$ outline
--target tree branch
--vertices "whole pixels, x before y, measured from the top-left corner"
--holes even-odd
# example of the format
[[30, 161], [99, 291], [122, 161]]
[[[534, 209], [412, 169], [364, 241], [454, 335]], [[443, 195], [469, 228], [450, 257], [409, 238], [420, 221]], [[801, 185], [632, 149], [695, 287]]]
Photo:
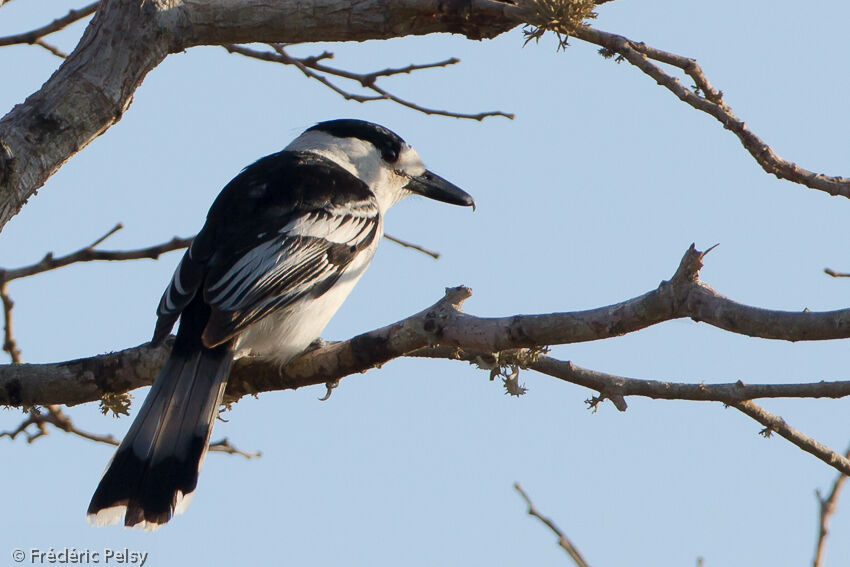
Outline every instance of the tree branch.
[[[712, 86], [695, 60], [659, 50], [618, 35], [587, 27], [575, 30], [573, 37], [601, 46], [603, 55], [617, 54], [649, 76], [688, 105], [715, 118], [728, 130], [736, 135], [744, 147], [764, 170], [780, 179], [784, 179], [837, 196], [850, 197], [850, 178], [826, 175], [810, 171], [781, 157], [758, 136], [749, 129], [744, 121], [737, 117], [723, 100], [723, 94]], [[696, 86], [691, 90], [682, 85], [679, 80], [665, 73], [662, 69], [650, 62], [650, 59], [679, 68], [694, 80]]]
[[[590, 5], [582, 4], [583, 10], [576, 7], [576, 0], [528, 0], [507, 10], [527, 24], [526, 34], [527, 40], [540, 38], [545, 31], [553, 31], [559, 38], [559, 47], [565, 47], [569, 36], [603, 47], [600, 52], [606, 59], [618, 54], [617, 61], [626, 60], [691, 107], [712, 116], [737, 136], [744, 147], [766, 172], [780, 178], [834, 195], [850, 197], [850, 178], [820, 174], [805, 169], [781, 157], [759, 137], [751, 131], [723, 100], [723, 93], [711, 85], [696, 60], [660, 50], [621, 36], [590, 27], [585, 20], [596, 17]], [[650, 60], [678, 67], [694, 81], [693, 90], [684, 87], [679, 80], [666, 73]]]
[[523, 367], [599, 392], [601, 396], [587, 401], [594, 408], [605, 399], [609, 399], [621, 412], [627, 409], [625, 396], [637, 396], [670, 400], [715, 401], [731, 405], [737, 402], [760, 398], [841, 398], [850, 395], [850, 380], [787, 384], [746, 384], [740, 380], [733, 383], [711, 384], [700, 383], [696, 384], [628, 378], [583, 368], [570, 361], [562, 361], [546, 356], [540, 356]]
[[4, 333], [3, 350], [10, 355], [12, 363], [21, 363], [21, 353], [14, 338], [12, 319], [12, 311], [14, 303], [9, 295], [6, 281], [0, 279], [0, 299], [2, 301], [4, 320]]
[[[364, 371], [398, 357], [422, 354], [418, 350], [440, 344], [439, 357], [458, 359], [493, 358], [493, 353], [602, 339], [626, 334], [664, 321], [688, 317], [743, 335], [791, 341], [850, 338], [850, 310], [823, 312], [790, 312], [766, 310], [740, 304], [720, 295], [697, 279], [704, 254], [690, 247], [673, 277], [654, 290], [621, 303], [586, 311], [493, 318], [479, 318], [462, 312], [459, 305], [472, 294], [467, 288], [450, 288], [445, 297], [424, 311], [393, 324], [338, 343], [331, 343], [302, 355], [281, 368], [269, 360], [248, 358], [237, 361], [226, 393], [230, 400], [250, 394], [320, 384]], [[146, 344], [121, 351], [62, 363], [0, 366], [0, 404], [13, 405], [79, 404], [100, 399], [106, 393], [120, 393], [150, 384], [167, 356], [167, 347]], [[611, 397], [634, 395], [671, 398], [677, 393], [684, 399], [713, 399], [730, 403], [748, 396], [846, 396], [850, 390], [846, 382], [824, 382], [814, 385], [753, 386], [740, 384], [715, 386], [658, 384], [646, 382], [641, 385], [599, 373], [591, 375], [569, 363], [556, 363], [539, 356], [536, 363], [525, 363], [527, 367], [581, 383]]]
[[[519, 368], [528, 368], [600, 391], [600, 397], [588, 400], [592, 408], [607, 397], [621, 410], [626, 410], [625, 395], [637, 395], [667, 399], [715, 400], [731, 405], [782, 436], [842, 472], [850, 472], [850, 461], [747, 400], [759, 397], [842, 397], [850, 395], [850, 381], [772, 385], [718, 384], [682, 384], [630, 379], [592, 371], [541, 355], [546, 345], [571, 343], [617, 336], [663, 321], [688, 317], [747, 335], [790, 340], [810, 340], [850, 336], [850, 311], [782, 313], [734, 303], [699, 281], [698, 274], [705, 254], [690, 246], [672, 278], [642, 296], [610, 306], [582, 312], [516, 316], [505, 318], [480, 318], [463, 313], [459, 307], [472, 293], [464, 287], [446, 289], [446, 296], [426, 310], [391, 325], [336, 343], [327, 343], [305, 353], [281, 367], [269, 359], [247, 358], [236, 361], [224, 397], [229, 402], [247, 395], [332, 382], [403, 356], [427, 356], [470, 361], [491, 372], [491, 378], [502, 374], [509, 393], [520, 396], [525, 389], [516, 381]], [[95, 357], [53, 364], [16, 364], [0, 366], [0, 404], [20, 406], [85, 403], [151, 384], [167, 357], [170, 344], [155, 347], [145, 345]]]
[[528, 496], [517, 481], [514, 485], [515, 490], [519, 493], [528, 506], [527, 513], [531, 516], [535, 517], [548, 527], [554, 533], [558, 536], [558, 543], [567, 553], [571, 558], [577, 567], [590, 567], [574, 545], [564, 533], [555, 525], [553, 521], [539, 513]]
[[[835, 480], [829, 494], [826, 498], [822, 498], [821, 494], [817, 490], [817, 496], [819, 507], [819, 513], [818, 536], [815, 553], [813, 561], [813, 567], [821, 567], [823, 564], [826, 540], [829, 532], [828, 529], [829, 520], [834, 513], [837, 505], [838, 496], [841, 489], [847, 478], [847, 475], [842, 473]], [[850, 460], [850, 448], [845, 453], [844, 457]]]
[[[87, 440], [114, 446], [118, 446], [120, 441], [110, 434], [97, 434], [85, 431], [77, 427], [72, 421], [68, 415], [64, 413], [58, 405], [49, 405], [42, 408], [33, 408], [29, 411], [27, 416], [16, 429], [0, 432], [0, 438], [7, 437], [14, 441], [19, 435], [24, 435], [30, 444], [49, 433], [48, 424], [61, 431], [80, 437]], [[261, 452], [246, 452], [232, 445], [228, 439], [225, 438], [217, 442], [210, 443], [209, 450], [215, 452], [219, 452], [232, 455], [239, 455], [249, 459], [261, 456]], [[35, 427], [36, 432], [30, 432], [30, 427]]]
[[780, 417], [776, 416], [765, 410], [751, 401], [743, 401], [729, 404], [766, 427], [761, 433], [768, 438], [774, 431], [801, 449], [813, 455], [844, 474], [850, 474], [850, 459], [834, 451], [812, 438], [791, 427]]
[[825, 267], [824, 272], [832, 277], [837, 278], [845, 278], [850, 277], [850, 273], [838, 272], [830, 268], [826, 268]]
[[[403, 68], [383, 70], [360, 74], [324, 65], [320, 62], [334, 57], [329, 51], [316, 56], [301, 58], [293, 57], [286, 52], [285, 44], [270, 44], [275, 53], [260, 51], [233, 44], [225, 45], [225, 49], [229, 52], [260, 60], [294, 66], [306, 76], [320, 82], [346, 99], [362, 103], [383, 100], [388, 100], [428, 115], [439, 115], [463, 119], [471, 119], [479, 121], [491, 116], [501, 116], [513, 119], [514, 115], [499, 111], [491, 111], [474, 114], [461, 113], [424, 107], [401, 98], [378, 86], [376, 82], [378, 78], [410, 73], [421, 70], [446, 67], [458, 63], [459, 59], [453, 58], [435, 63], [423, 64], [412, 64]], [[329, 75], [356, 82], [362, 87], [374, 91], [378, 96], [358, 95], [342, 89], [328, 79]]]
[[404, 240], [385, 233], [384, 233], [383, 237], [390, 241], [403, 247], [418, 251], [435, 259], [439, 259], [440, 253], [425, 248], [421, 246]]
[[94, 2], [81, 8], [71, 10], [64, 16], [56, 19], [48, 24], [30, 31], [3, 37], [0, 37], [0, 47], [18, 44], [36, 44], [40, 40], [46, 36], [61, 30], [70, 25], [92, 14], [96, 11], [99, 2]]
[[5, 282], [34, 275], [80, 262], [103, 261], [120, 261], [140, 259], [158, 259], [160, 255], [172, 251], [185, 248], [189, 245], [194, 237], [182, 238], [176, 236], [167, 242], [138, 249], [124, 250], [97, 250], [96, 247], [108, 238], [124, 227], [119, 222], [115, 227], [91, 244], [76, 251], [60, 257], [54, 257], [52, 252], [48, 253], [38, 262], [30, 265], [12, 269], [0, 269], [0, 282]]

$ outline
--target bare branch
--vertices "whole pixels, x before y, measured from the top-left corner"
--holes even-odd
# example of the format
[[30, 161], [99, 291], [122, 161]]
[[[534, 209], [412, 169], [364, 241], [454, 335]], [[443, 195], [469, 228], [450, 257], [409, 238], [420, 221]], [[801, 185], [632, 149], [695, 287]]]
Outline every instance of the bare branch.
[[850, 273], [837, 272], [829, 268], [825, 268], [824, 271], [826, 274], [836, 278], [843, 278], [850, 277]]
[[764, 434], [774, 431], [804, 450], [845, 474], [850, 470], [850, 461], [817, 441], [788, 426], [781, 418], [774, 416], [750, 401], [756, 398], [838, 398], [850, 395], [850, 381], [821, 382], [798, 384], [745, 384], [740, 381], [729, 384], [687, 384], [634, 379], [616, 376], [582, 368], [568, 361], [564, 362], [545, 356], [537, 356], [523, 367], [596, 390], [601, 394], [586, 401], [595, 410], [599, 403], [608, 398], [621, 411], [628, 409], [624, 396], [635, 395], [656, 399], [710, 401], [718, 401], [738, 409], [766, 427]]
[[[46, 36], [61, 30], [70, 25], [92, 14], [96, 11], [99, 2], [97, 1], [78, 9], [72, 9], [64, 16], [56, 19], [48, 24], [30, 31], [3, 37], [0, 37], [0, 47], [5, 46], [19, 44], [40, 44], [39, 41]], [[41, 46], [51, 50], [45, 44]]]
[[[49, 405], [42, 408], [33, 408], [29, 411], [27, 416], [15, 430], [0, 432], [0, 438], [7, 437], [14, 440], [21, 434], [25, 435], [29, 444], [49, 433], [48, 424], [61, 431], [95, 442], [115, 446], [119, 445], [120, 441], [110, 434], [97, 434], [85, 431], [77, 427], [58, 405]], [[225, 438], [208, 446], [210, 451], [242, 456], [248, 459], [256, 458], [261, 456], [261, 452], [247, 452], [239, 449], [232, 445], [228, 439]], [[30, 427], [35, 427], [35, 432], [30, 432]]]
[[[20, 434], [25, 434], [28, 443], [32, 443], [37, 439], [48, 434], [47, 425], [51, 425], [62, 431], [93, 441], [113, 445], [118, 445], [118, 441], [111, 435], [101, 435], [88, 432], [76, 428], [69, 417], [64, 413], [58, 405], [48, 405], [41, 408], [33, 407], [29, 412], [27, 418], [14, 430], [0, 433], [0, 438], [7, 437], [13, 440]], [[35, 433], [28, 432], [31, 426], [37, 428]]]
[[41, 47], [49, 52], [54, 55], [62, 59], [68, 58], [66, 53], [55, 46], [46, 42], [46, 41], [40, 39], [33, 42], [33, 44]]
[[558, 543], [570, 556], [577, 567], [589, 567], [588, 563], [584, 559], [575, 546], [563, 532], [555, 525], [553, 521], [539, 513], [528, 496], [517, 481], [514, 485], [515, 490], [519, 493], [526, 503], [528, 507], [528, 514], [538, 519], [548, 527], [553, 532], [558, 536]]
[[[629, 39], [623, 36], [602, 31], [586, 25], [585, 20], [595, 17], [589, 4], [557, 0], [549, 2], [529, 0], [509, 10], [513, 16], [531, 24], [533, 28], [525, 33], [529, 39], [539, 38], [545, 31], [552, 31], [558, 36], [560, 47], [566, 46], [566, 38], [570, 36], [602, 47], [600, 53], [607, 58], [618, 54], [617, 61], [626, 60], [667, 89], [684, 102], [697, 110], [711, 115], [738, 137], [744, 147], [767, 173], [829, 194], [850, 197], [850, 178], [818, 174], [805, 169], [781, 157], [738, 118], [723, 100], [723, 94], [710, 84], [701, 68], [694, 59], [663, 51]], [[674, 66], [686, 73], [695, 83], [693, 90], [686, 88], [679, 80], [665, 72], [650, 60]]]
[[[822, 498], [818, 490], [817, 495], [819, 506], [819, 531], [813, 563], [813, 567], [822, 567], [825, 553], [825, 545], [828, 534], [828, 528], [829, 520], [835, 511], [839, 493], [843, 485], [847, 478], [847, 474], [840, 474], [835, 480], [829, 494], [826, 498]], [[850, 447], [845, 453], [845, 458], [850, 459]]]
[[[850, 310], [823, 312], [782, 312], [742, 305], [720, 295], [697, 279], [704, 253], [689, 248], [672, 278], [646, 294], [617, 304], [585, 311], [482, 319], [462, 312], [459, 305], [472, 294], [468, 287], [453, 288], [432, 307], [396, 323], [340, 343], [326, 344], [299, 357], [280, 369], [268, 359], [242, 359], [236, 363], [227, 391], [230, 400], [249, 394], [321, 384], [359, 372], [437, 344], [441, 358], [462, 358], [461, 352], [474, 357], [488, 357], [514, 349], [539, 349], [547, 345], [582, 342], [623, 335], [664, 321], [687, 317], [741, 334], [781, 340], [818, 340], [850, 337]], [[106, 393], [123, 392], [150, 384], [167, 356], [167, 348], [146, 345], [87, 359], [49, 364], [0, 366], [0, 405], [29, 405], [59, 403], [71, 405], [100, 399]], [[565, 370], [573, 375], [566, 378], [603, 392], [606, 396], [643, 395], [665, 397], [664, 390], [676, 391], [687, 399], [739, 400], [741, 396], [845, 396], [850, 390], [846, 382], [824, 382], [817, 385], [779, 385], [774, 388], [738, 384], [713, 387], [679, 386], [628, 383], [616, 376], [607, 383], [598, 381], [606, 375], [587, 376], [568, 363], [556, 363], [540, 356], [535, 365], [523, 364], [563, 378]]]
[[[722, 93], [712, 86], [695, 60], [659, 50], [618, 35], [587, 27], [574, 30], [573, 37], [601, 46], [605, 55], [618, 54], [671, 92], [682, 101], [694, 108], [712, 116], [738, 137], [744, 147], [767, 173], [829, 194], [850, 197], [850, 178], [824, 175], [807, 170], [781, 157], [759, 137], [751, 131], [741, 119], [737, 117], [723, 100]], [[692, 90], [682, 85], [679, 80], [665, 73], [662, 69], [650, 62], [650, 59], [674, 66], [682, 70], [694, 80], [696, 89]]]
[[609, 399], [621, 411], [628, 409], [624, 399], [628, 395], [670, 400], [715, 401], [730, 405], [740, 401], [763, 398], [841, 398], [850, 395], [850, 380], [787, 384], [746, 384], [740, 380], [733, 383], [710, 384], [702, 383], [695, 384], [630, 378], [608, 374], [583, 368], [570, 361], [562, 361], [542, 355], [523, 367], [572, 383], [589, 388], [600, 393], [601, 397], [589, 401], [593, 407], [605, 399]]
[[[546, 344], [564, 344], [616, 336], [666, 320], [688, 317], [749, 335], [801, 341], [850, 335], [847, 311], [817, 313], [806, 311], [795, 313], [763, 310], [731, 302], [699, 281], [698, 274], [705, 254], [690, 246], [673, 277], [653, 291], [619, 304], [583, 312], [540, 315], [518, 315], [506, 318], [477, 318], [459, 310], [472, 291], [463, 287], [447, 289], [445, 297], [426, 310], [394, 324], [339, 343], [326, 343], [301, 355], [281, 368], [273, 360], [250, 358], [236, 361], [224, 399], [231, 401], [256, 393], [327, 383], [355, 373], [362, 372], [401, 356], [438, 356], [442, 358], [468, 360], [499, 374], [502, 367], [534, 369], [599, 391], [602, 397], [589, 401], [593, 407], [606, 397], [624, 411], [626, 394], [669, 399], [717, 400], [731, 405], [842, 472], [850, 471], [850, 462], [818, 442], [789, 427], [781, 420], [742, 398], [767, 397], [841, 397], [850, 395], [850, 382], [822, 382], [814, 384], [768, 385], [722, 384], [713, 386], [634, 380], [591, 371], [540, 355]], [[93, 358], [50, 364], [0, 366], [0, 403], [8, 405], [64, 404], [75, 405], [150, 384], [168, 355], [168, 346], [153, 347], [146, 345]]]
[[383, 237], [391, 241], [404, 247], [412, 249], [423, 253], [435, 259], [439, 259], [440, 253], [433, 251], [427, 249], [423, 247], [398, 238], [385, 233]]
[[[137, 249], [123, 250], [95, 250], [98, 245], [123, 228], [122, 224], [118, 223], [115, 227], [92, 243], [85, 247], [61, 257], [54, 257], [52, 252], [48, 253], [38, 262], [30, 265], [12, 269], [6, 269], [0, 268], [0, 282], [6, 282], [38, 274], [70, 265], [76, 263], [98, 261], [121, 261], [141, 259], [157, 259], [163, 254], [185, 248], [192, 242], [195, 236], [183, 238], [175, 236], [171, 240], [158, 244]], [[438, 260], [439, 254], [418, 245], [384, 234], [385, 238], [405, 247], [419, 251]], [[0, 296], [7, 298], [6, 292], [4, 287]], [[4, 308], [8, 301], [4, 298]], [[12, 304], [9, 298], [9, 310]]]
[[187, 247], [194, 237], [182, 238], [176, 236], [167, 242], [138, 249], [105, 251], [94, 248], [124, 227], [120, 222], [115, 227], [89, 245], [76, 251], [61, 257], [54, 257], [52, 253], [48, 253], [37, 263], [19, 268], [9, 269], [0, 269], [0, 281], [9, 281], [30, 276], [81, 262], [102, 261], [119, 261], [141, 259], [157, 259], [162, 254]]
[[[508, 350], [489, 354], [442, 346], [414, 351], [406, 356], [465, 360], [491, 372], [491, 378], [497, 375], [506, 376], [506, 368], [515, 373], [517, 368], [533, 370], [575, 384], [596, 390], [601, 394], [584, 401], [595, 411], [601, 401], [608, 399], [621, 411], [627, 411], [625, 396], [638, 396], [656, 399], [706, 401], [717, 401], [735, 407], [749, 400], [757, 398], [840, 398], [850, 396], [850, 381], [818, 382], [799, 384], [745, 384], [740, 381], [729, 384], [688, 384], [628, 378], [582, 368], [569, 361], [562, 361], [543, 355], [541, 351], [532, 349]], [[836, 459], [836, 453], [818, 442], [794, 430], [790, 430], [788, 440], [840, 471], [849, 461]], [[763, 420], [769, 418], [785, 423], [756, 406], [759, 413], [750, 416], [768, 427], [762, 433], [767, 435], [773, 429]], [[781, 432], [787, 429], [776, 429]]]
[[780, 417], [772, 414], [751, 401], [742, 401], [728, 404], [766, 426], [762, 433], [767, 437], [774, 431], [801, 449], [813, 455], [844, 474], [850, 474], [850, 459], [836, 452], [812, 438], [792, 428]]
[[3, 350], [10, 355], [12, 363], [21, 363], [21, 352], [16, 343], [13, 332], [12, 315], [12, 311], [14, 303], [8, 293], [7, 284], [6, 280], [0, 280], [0, 300], [2, 300], [4, 319], [4, 335]]
[[239, 449], [232, 445], [228, 438], [224, 437], [221, 441], [210, 443], [209, 447], [209, 451], [241, 456], [247, 459], [259, 458], [263, 454], [259, 451], [247, 452]]
[[[465, 119], [482, 120], [487, 117], [500, 116], [512, 119], [515, 115], [497, 111], [484, 112], [475, 114], [467, 114], [425, 107], [401, 98], [377, 85], [377, 79], [429, 69], [440, 68], [459, 63], [460, 59], [452, 58], [439, 62], [424, 64], [412, 64], [402, 68], [390, 68], [368, 73], [356, 73], [324, 65], [321, 61], [333, 58], [333, 53], [325, 52], [319, 55], [302, 58], [293, 57], [286, 52], [286, 45], [278, 43], [269, 44], [275, 52], [260, 51], [233, 44], [222, 46], [229, 52], [268, 62], [275, 62], [296, 67], [306, 76], [320, 82], [347, 100], [351, 100], [362, 103], [380, 100], [389, 100], [428, 115], [437, 115]], [[328, 75], [356, 82], [362, 87], [374, 91], [377, 95], [360, 95], [344, 90], [329, 80]]]

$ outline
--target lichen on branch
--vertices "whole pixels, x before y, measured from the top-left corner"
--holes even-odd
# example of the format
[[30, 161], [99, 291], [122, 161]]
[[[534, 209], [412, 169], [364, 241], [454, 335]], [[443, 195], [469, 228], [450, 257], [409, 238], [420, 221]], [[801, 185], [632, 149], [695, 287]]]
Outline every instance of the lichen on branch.
[[593, 0], [531, 0], [523, 4], [523, 18], [527, 22], [523, 29], [526, 44], [532, 40], [537, 41], [548, 31], [555, 33], [558, 39], [559, 49], [565, 49], [568, 45], [566, 40], [578, 30], [587, 26], [586, 21], [597, 17], [597, 13], [593, 11], [596, 4]]

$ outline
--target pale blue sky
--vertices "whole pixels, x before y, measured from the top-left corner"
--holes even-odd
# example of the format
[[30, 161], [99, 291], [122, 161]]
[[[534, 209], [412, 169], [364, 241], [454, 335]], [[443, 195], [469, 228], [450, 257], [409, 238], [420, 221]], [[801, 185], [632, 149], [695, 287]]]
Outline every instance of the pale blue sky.
[[[583, 309], [614, 303], [646, 292], [672, 274], [688, 244], [721, 246], [707, 257], [703, 279], [739, 302], [777, 309], [836, 309], [848, 306], [850, 283], [825, 277], [823, 267], [850, 270], [847, 222], [850, 202], [768, 177], [719, 122], [684, 105], [633, 67], [604, 60], [579, 40], [559, 54], [552, 38], [524, 47], [518, 30], [493, 41], [473, 42], [445, 35], [358, 44], [303, 46], [299, 54], [334, 50], [335, 64], [362, 71], [460, 56], [461, 65], [386, 81], [399, 94], [426, 105], [471, 112], [496, 109], [517, 113], [514, 122], [495, 117], [481, 123], [421, 115], [389, 103], [350, 103], [292, 69], [246, 60], [217, 48], [198, 48], [170, 57], [147, 77], [122, 120], [64, 166], [0, 235], [0, 266], [13, 267], [82, 247], [120, 221], [127, 227], [108, 241], [108, 248], [140, 247], [197, 231], [214, 196], [245, 164], [279, 149], [314, 122], [344, 116], [382, 122], [414, 145], [430, 168], [476, 196], [477, 212], [412, 198], [390, 211], [386, 231], [442, 252], [439, 262], [384, 241], [371, 268], [323, 335], [338, 340], [401, 319], [436, 301], [446, 286], [464, 284], [475, 290], [465, 309], [479, 316]], [[722, 405], [630, 399], [626, 414], [606, 403], [593, 415], [582, 402], [594, 392], [528, 372], [520, 377], [530, 390], [522, 399], [508, 398], [484, 371], [449, 361], [397, 360], [376, 371], [345, 379], [328, 403], [317, 402], [323, 387], [244, 398], [212, 433], [265, 456], [253, 461], [213, 454], [207, 459], [195, 499], [186, 513], [155, 534], [89, 527], [83, 520], [88, 501], [113, 449], [54, 433], [31, 445], [2, 441], [6, 494], [0, 521], [0, 565], [14, 548], [125, 548], [149, 552], [148, 566], [271, 561], [293, 565], [570, 565], [551, 534], [529, 516], [511, 484], [520, 480], [539, 508], [566, 531], [592, 565], [692, 566], [700, 555], [707, 566], [808, 565], [813, 552], [818, 511], [814, 491], [828, 489], [837, 473], [778, 437], [765, 441], [757, 423]], [[703, 3], [617, 0], [599, 8], [597, 27], [697, 59], [733, 110], [780, 154], [814, 171], [850, 176], [845, 36], [850, 6], [826, 1], [804, 14], [796, 1]], [[18, 343], [27, 362], [59, 361], [138, 345], [151, 337], [156, 303], [179, 258], [177, 252], [154, 262], [79, 265], [11, 284]], [[700, 382], [782, 382], [847, 379], [850, 357], [846, 341], [788, 344], [736, 336], [690, 321], [676, 320], [615, 340], [553, 348], [554, 355], [589, 368], [635, 377]], [[767, 401], [763, 405], [840, 452], [850, 443], [850, 401]], [[39, 87], [60, 62], [41, 48], [21, 46], [0, 49], [0, 107], [5, 112]], [[0, 35], [23, 31], [66, 13], [66, 2], [16, 0], [0, 10]], [[845, 565], [850, 559], [850, 503], [844, 502], [833, 520], [826, 565]], [[91, 403], [69, 412], [82, 428], [122, 435], [131, 420], [103, 417]], [[70, 51], [82, 28], [77, 25], [62, 34], [59, 43]], [[7, 409], [0, 427], [13, 428], [22, 416]]]

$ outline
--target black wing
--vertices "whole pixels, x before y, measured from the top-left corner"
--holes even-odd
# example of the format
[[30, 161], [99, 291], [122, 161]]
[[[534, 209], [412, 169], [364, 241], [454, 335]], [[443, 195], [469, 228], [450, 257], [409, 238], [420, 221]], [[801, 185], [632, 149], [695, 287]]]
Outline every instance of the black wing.
[[222, 343], [274, 310], [307, 296], [317, 297], [329, 290], [358, 253], [373, 244], [379, 233], [380, 215], [375, 197], [366, 184], [333, 162], [312, 153], [284, 151], [261, 159], [244, 170], [226, 186], [211, 207], [205, 225], [186, 252], [160, 302], [157, 312], [159, 317], [153, 339], [156, 344], [166, 336], [183, 310], [199, 291], [212, 310], [203, 335], [203, 342], [208, 348]]

